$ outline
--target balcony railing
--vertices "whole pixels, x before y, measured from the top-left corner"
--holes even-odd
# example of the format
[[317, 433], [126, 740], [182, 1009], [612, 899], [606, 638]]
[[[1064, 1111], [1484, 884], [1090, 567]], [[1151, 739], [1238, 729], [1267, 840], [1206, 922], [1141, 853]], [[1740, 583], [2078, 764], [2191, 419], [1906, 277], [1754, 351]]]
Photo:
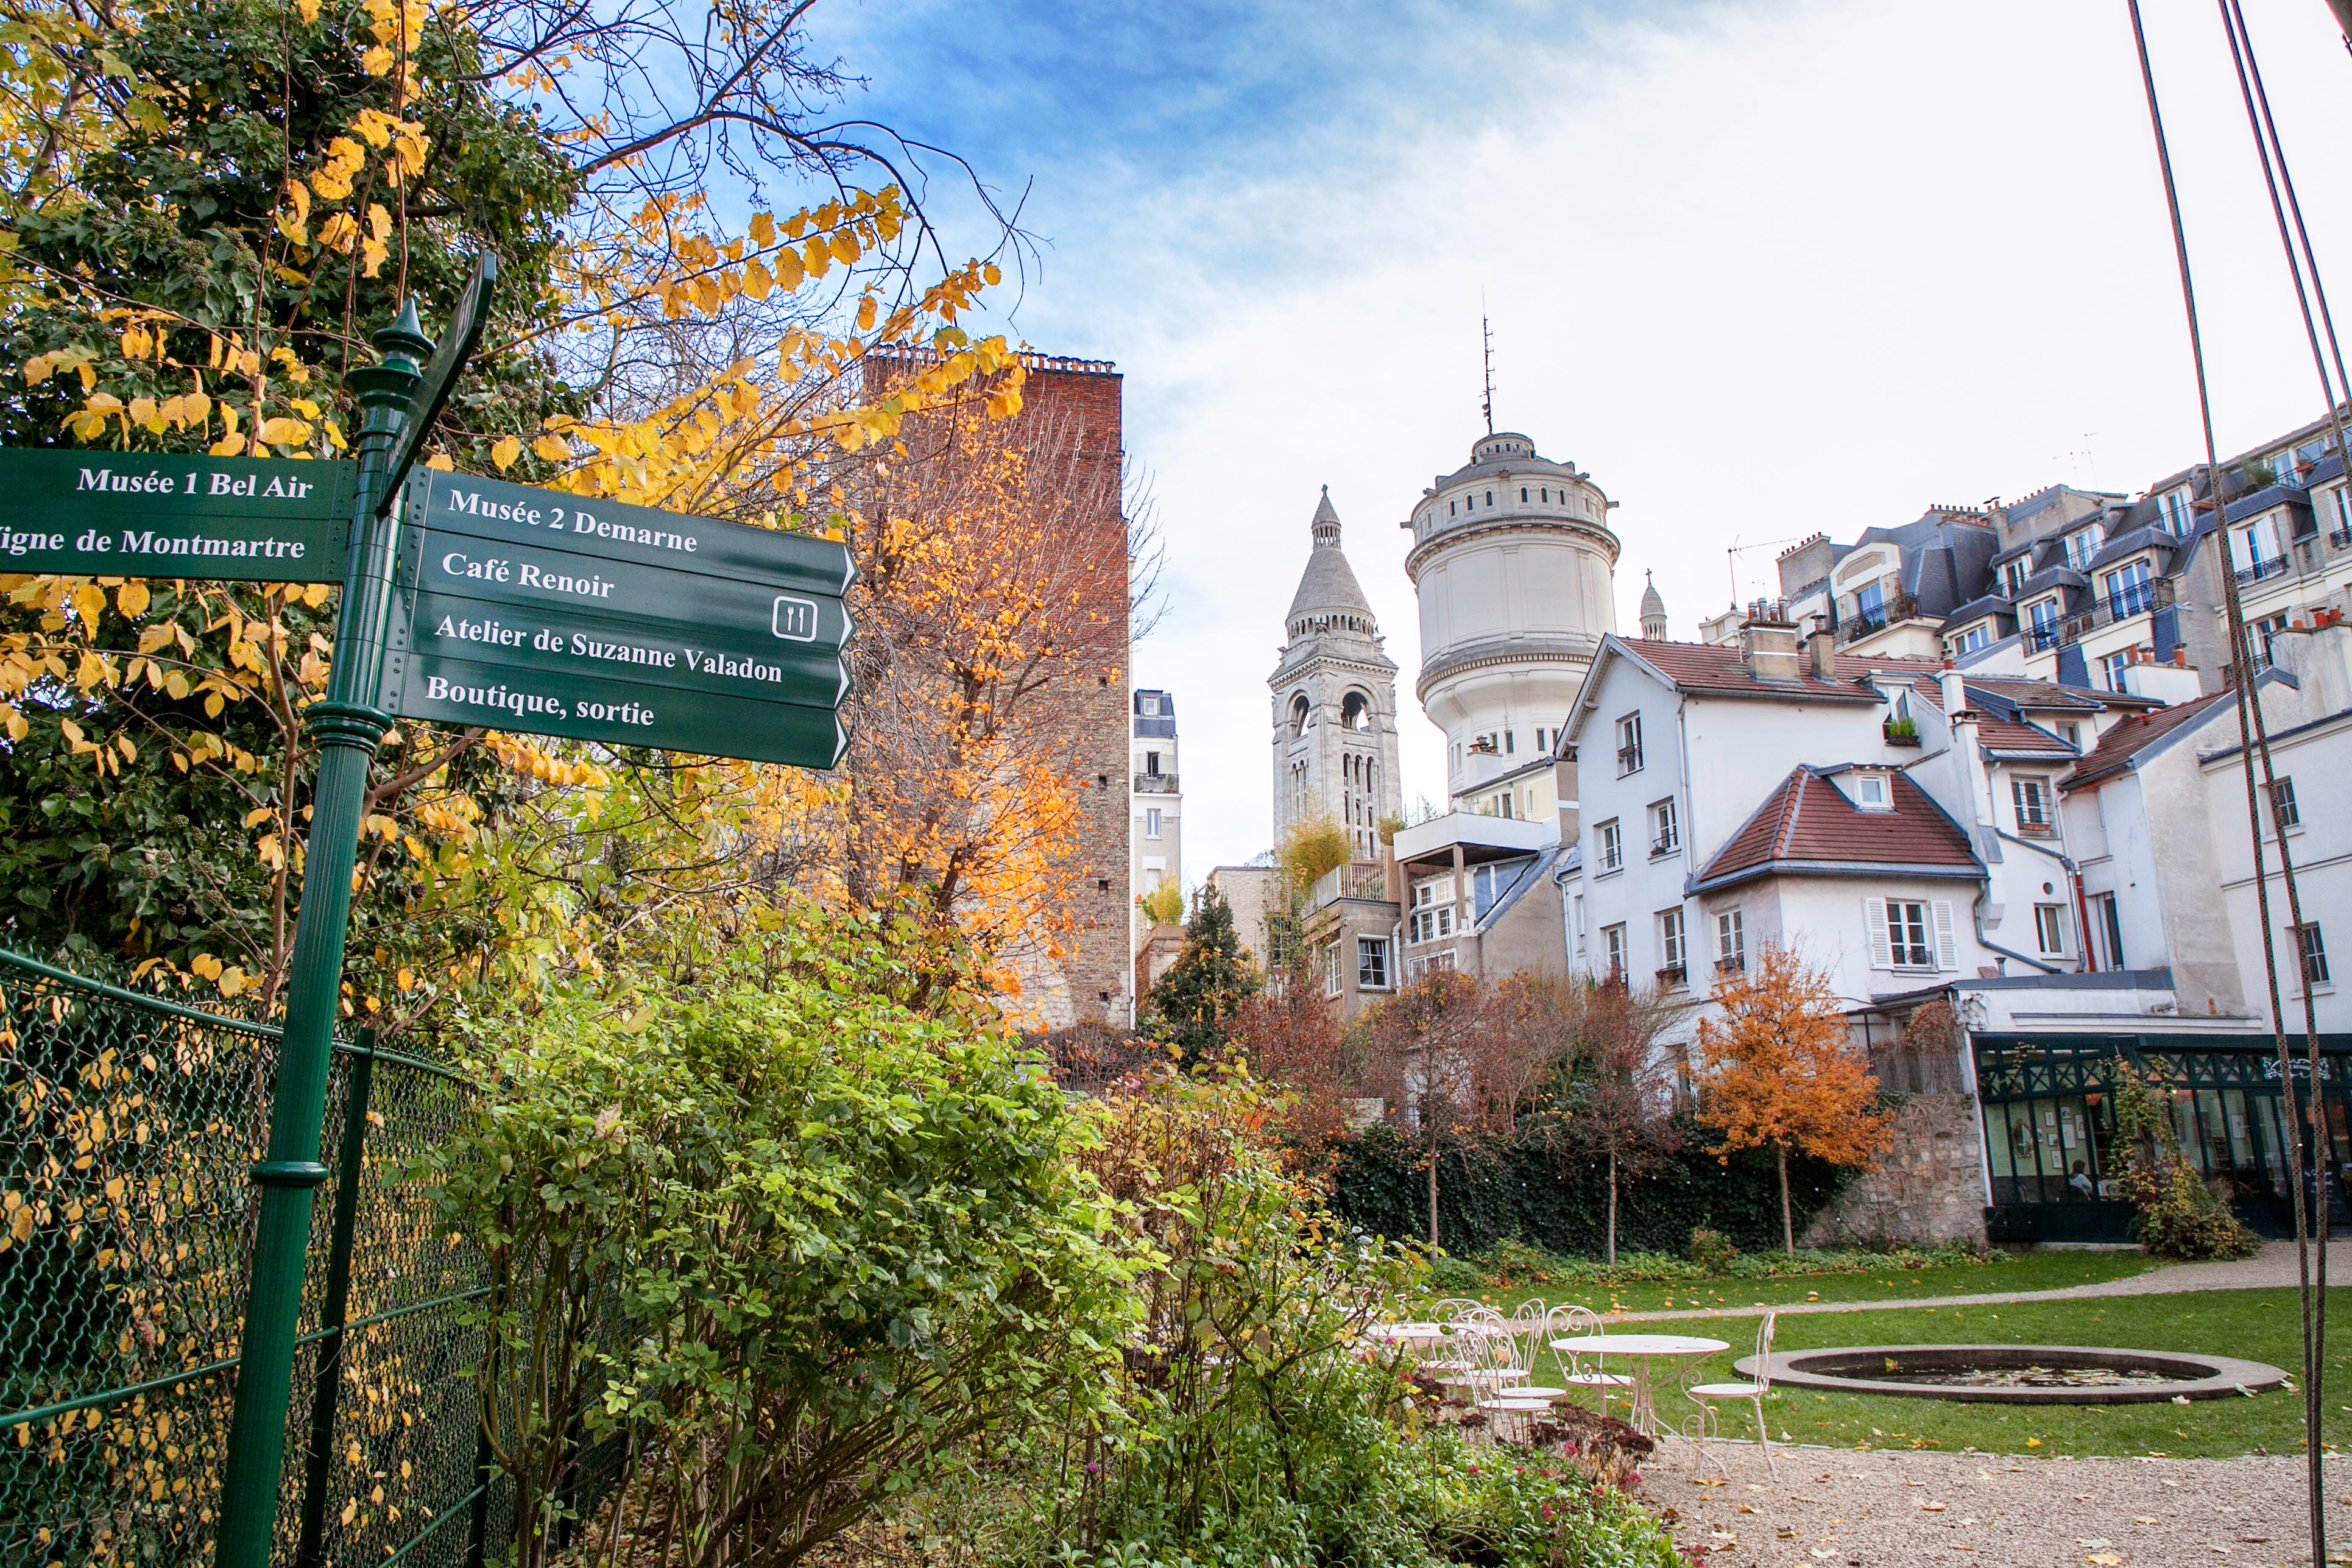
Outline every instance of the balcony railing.
[[1919, 608], [1916, 596], [1904, 593], [1885, 605], [1880, 613], [1874, 616], [1857, 614], [1855, 618], [1838, 629], [1838, 641], [1842, 644], [1856, 641], [1883, 630], [1889, 625], [1916, 616]]
[[1655, 973], [1656, 985], [1661, 990], [1669, 990], [1683, 987], [1686, 983], [1686, 968], [1679, 963], [1660, 967]]
[[2327, 542], [2331, 548], [2340, 550], [2352, 548], [2352, 524], [2332, 531], [2327, 536]]
[[1136, 773], [1132, 777], [1132, 789], [1135, 794], [1180, 794], [1179, 775], [1174, 773]]
[[2092, 607], [2067, 618], [2060, 628], [2059, 641], [2072, 644], [2099, 627], [2124, 621], [2175, 604], [2177, 593], [2173, 578], [2158, 578], [2131, 591], [2105, 595], [2095, 602]]
[[2055, 622], [2030, 626], [2024, 634], [2028, 648], [2034, 652], [2049, 651], [2058, 647], [2063, 637], [2060, 627]]
[[1733, 954], [1717, 960], [1715, 966], [1717, 976], [1727, 976], [1745, 972], [1744, 954]]
[[1618, 776], [1622, 777], [1642, 770], [1643, 764], [1643, 755], [1641, 748], [1637, 746], [1620, 748], [1616, 753], [1618, 772]]
[[2251, 565], [2237, 570], [2234, 574], [2240, 584], [2250, 584], [2284, 574], [2290, 567], [2290, 559], [2284, 554], [2276, 557], [2253, 562]]

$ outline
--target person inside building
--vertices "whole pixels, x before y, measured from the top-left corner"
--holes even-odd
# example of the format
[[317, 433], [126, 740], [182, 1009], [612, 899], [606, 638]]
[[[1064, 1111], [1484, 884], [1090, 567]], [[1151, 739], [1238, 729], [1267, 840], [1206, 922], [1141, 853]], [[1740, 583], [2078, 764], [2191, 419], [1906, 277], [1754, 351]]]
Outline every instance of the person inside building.
[[2077, 1197], [2086, 1200], [2094, 1198], [2096, 1194], [2094, 1182], [2087, 1173], [2084, 1163], [2079, 1159], [2073, 1163], [2069, 1184]]

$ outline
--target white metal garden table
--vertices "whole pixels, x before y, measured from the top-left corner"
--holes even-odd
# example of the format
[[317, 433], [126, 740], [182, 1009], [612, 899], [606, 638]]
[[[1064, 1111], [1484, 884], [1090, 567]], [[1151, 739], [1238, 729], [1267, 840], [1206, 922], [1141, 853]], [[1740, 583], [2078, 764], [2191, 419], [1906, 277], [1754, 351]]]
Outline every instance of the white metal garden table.
[[1623, 1357], [1634, 1363], [1629, 1402], [1633, 1426], [1649, 1436], [1660, 1436], [1654, 1408], [1654, 1385], [1663, 1362], [1666, 1373], [1686, 1376], [1691, 1365], [1703, 1357], [1729, 1348], [1727, 1342], [1705, 1337], [1652, 1333], [1602, 1333], [1558, 1338], [1549, 1342], [1554, 1351], [1577, 1355]]

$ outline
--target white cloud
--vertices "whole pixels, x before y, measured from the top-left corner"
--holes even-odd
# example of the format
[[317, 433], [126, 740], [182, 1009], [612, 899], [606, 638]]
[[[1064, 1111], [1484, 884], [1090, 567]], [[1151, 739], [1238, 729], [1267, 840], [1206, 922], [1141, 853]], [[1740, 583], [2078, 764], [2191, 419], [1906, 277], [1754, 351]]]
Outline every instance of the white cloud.
[[[1410, 695], [1419, 646], [1398, 521], [1430, 478], [1459, 465], [1477, 430], [1479, 294], [1496, 321], [1499, 422], [1587, 468], [1619, 502], [1621, 625], [1654, 569], [1679, 637], [1732, 596], [1727, 547], [1909, 521], [1928, 504], [2021, 494], [2057, 479], [2132, 491], [2200, 456], [2171, 249], [2124, 6], [2010, 0], [1959, 6], [1816, 0], [1677, 10], [1670, 25], [1491, 15], [1459, 53], [1443, 17], [1428, 16], [1430, 77], [1361, 83], [1391, 130], [1359, 143], [1261, 144], [1171, 184], [1118, 153], [1081, 148], [1040, 172], [1038, 219], [1054, 242], [1019, 324], [1042, 347], [1115, 358], [1127, 376], [1129, 447], [1154, 471], [1171, 556], [1172, 613], [1138, 654], [1136, 681], [1174, 689], [1182, 733], [1188, 879], [1265, 846], [1270, 792], [1265, 688], [1319, 485], [1328, 483], [1401, 674], [1407, 795], [1442, 793], [1438, 738]], [[2190, 224], [2224, 456], [2321, 411], [2215, 15], [2201, 0], [2147, 0], [2157, 66]], [[2352, 254], [2333, 148], [2352, 144], [2348, 65], [2320, 5], [2257, 8], [2258, 40], [2323, 260]], [[1739, 556], [1740, 593], [1766, 585], [1776, 549]]]

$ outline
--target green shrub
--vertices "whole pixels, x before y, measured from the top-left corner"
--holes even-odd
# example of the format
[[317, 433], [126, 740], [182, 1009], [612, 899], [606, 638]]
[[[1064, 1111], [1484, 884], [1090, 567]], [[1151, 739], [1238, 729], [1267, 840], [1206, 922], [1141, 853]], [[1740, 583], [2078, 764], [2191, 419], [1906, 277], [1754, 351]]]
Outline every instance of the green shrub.
[[2256, 1237], [2230, 1211], [2225, 1195], [2204, 1179], [2183, 1152], [2169, 1113], [2170, 1074], [2160, 1065], [2143, 1069], [2120, 1062], [2116, 1068], [2116, 1113], [2119, 1136], [2126, 1142], [2130, 1152], [2122, 1181], [2123, 1192], [2137, 1211], [2134, 1229], [2145, 1250], [2152, 1257], [2185, 1261], [2242, 1258], [2252, 1255], [2260, 1247]]
[[488, 1343], [478, 1372], [491, 1453], [516, 1487], [518, 1568], [546, 1562], [569, 1511], [577, 1440], [629, 1433], [618, 1514], [662, 1520], [710, 1560], [778, 1553], [791, 1561], [968, 1442], [1045, 1422], [1089, 1419], [1108, 1399], [1105, 1373], [1134, 1318], [1130, 1268], [1097, 1237], [1098, 1204], [1067, 1161], [1083, 1124], [1003, 1035], [950, 1019], [926, 1018], [855, 987], [855, 973], [815, 979], [787, 972], [758, 986], [708, 975], [686, 996], [561, 996], [535, 1020], [486, 1030], [478, 1041], [489, 1098], [479, 1121], [435, 1155], [450, 1227], [482, 1238], [493, 1287], [479, 1309]]
[[1740, 1255], [1739, 1249], [1722, 1233], [1708, 1227], [1695, 1227], [1691, 1233], [1687, 1255], [1693, 1263], [1708, 1273], [1718, 1276], [1727, 1274]]

